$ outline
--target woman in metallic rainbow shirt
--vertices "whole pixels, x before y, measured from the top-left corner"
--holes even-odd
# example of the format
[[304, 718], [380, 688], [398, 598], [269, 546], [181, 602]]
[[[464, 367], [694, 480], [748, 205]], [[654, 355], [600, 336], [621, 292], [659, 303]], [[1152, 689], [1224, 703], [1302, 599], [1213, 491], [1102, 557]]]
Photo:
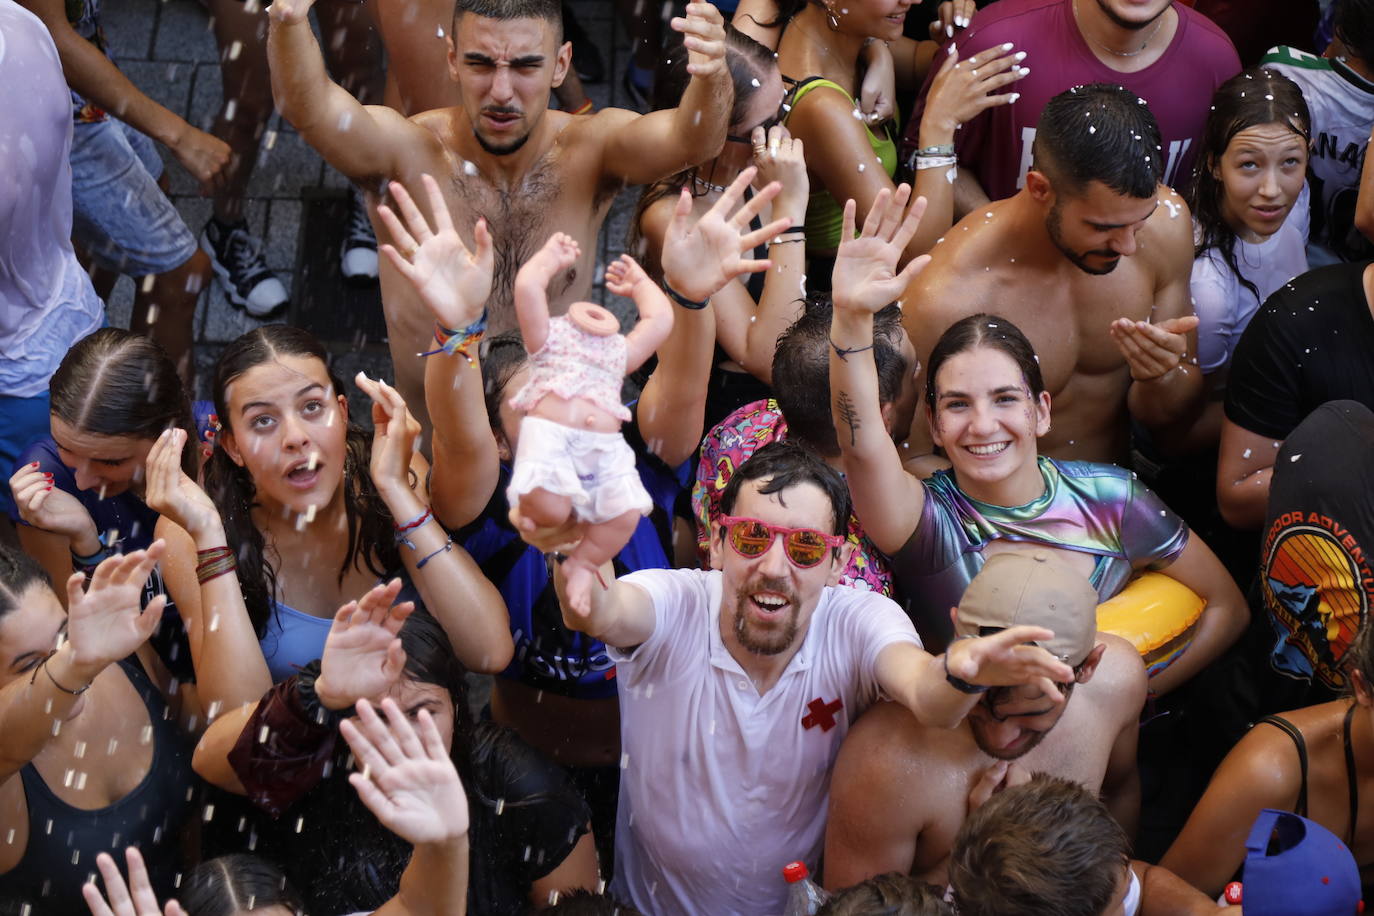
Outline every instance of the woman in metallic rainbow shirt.
[[1005, 319], [984, 314], [967, 317], [947, 330], [930, 354], [925, 409], [935, 443], [943, 447], [952, 466], [923, 481], [905, 472], [898, 450], [884, 428], [871, 349], [872, 314], [890, 302], [914, 270], [892, 277], [902, 235], [895, 218], [873, 219], [880, 209], [902, 206], [905, 195], [880, 198], [861, 238], [842, 247], [836, 265], [830, 370], [834, 416], [855, 511], [875, 544], [892, 558], [893, 571], [919, 632], [931, 652], [940, 650], [952, 634], [949, 612], [990, 553], [1030, 545], [1053, 548], [1060, 559], [1087, 575], [1103, 601], [1113, 596], [1137, 573], [1154, 569], [1183, 583], [1207, 602], [1188, 651], [1151, 681], [1156, 694], [1175, 688], [1217, 657], [1243, 632], [1249, 615], [1241, 594], [1207, 545], [1130, 472], [1112, 465], [1040, 457], [1036, 440], [1050, 428], [1050, 402], [1033, 349], [1022, 333]]

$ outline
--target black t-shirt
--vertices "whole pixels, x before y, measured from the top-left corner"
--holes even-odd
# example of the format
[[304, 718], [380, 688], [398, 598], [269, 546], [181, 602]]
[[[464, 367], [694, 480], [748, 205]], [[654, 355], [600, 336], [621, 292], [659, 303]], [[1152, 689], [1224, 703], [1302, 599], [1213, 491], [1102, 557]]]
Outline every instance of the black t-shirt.
[[1349, 263], [1320, 268], [1299, 276], [1272, 294], [1252, 319], [1237, 345], [1227, 383], [1225, 410], [1227, 418], [1245, 430], [1282, 441], [1317, 407], [1331, 400], [1350, 399], [1374, 408], [1374, 323], [1364, 291], [1363, 275], [1368, 263]]
[[1266, 519], [1260, 588], [1275, 638], [1268, 659], [1277, 673], [1336, 692], [1343, 690], [1347, 680], [1339, 664], [1368, 613], [1374, 590], [1369, 551], [1374, 548], [1374, 415], [1365, 405], [1346, 400], [1323, 404], [1294, 429], [1277, 456]]

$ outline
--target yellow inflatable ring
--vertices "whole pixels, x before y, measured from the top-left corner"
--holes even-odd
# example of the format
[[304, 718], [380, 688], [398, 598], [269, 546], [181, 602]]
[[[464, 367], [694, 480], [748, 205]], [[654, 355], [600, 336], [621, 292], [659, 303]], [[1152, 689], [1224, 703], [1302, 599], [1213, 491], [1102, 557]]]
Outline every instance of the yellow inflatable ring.
[[1180, 582], [1160, 573], [1149, 572], [1142, 575], [1128, 584], [1120, 593], [1098, 606], [1098, 630], [1122, 637], [1132, 643], [1140, 653], [1151, 678], [1168, 667], [1190, 644], [1205, 606], [1205, 601]]

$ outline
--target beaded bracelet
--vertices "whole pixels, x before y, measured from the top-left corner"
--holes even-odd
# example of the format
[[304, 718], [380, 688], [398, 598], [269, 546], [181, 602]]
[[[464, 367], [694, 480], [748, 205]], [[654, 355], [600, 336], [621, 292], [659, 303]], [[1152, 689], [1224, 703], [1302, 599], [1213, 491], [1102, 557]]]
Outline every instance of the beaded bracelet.
[[419, 354], [422, 358], [442, 353], [449, 355], [457, 353], [467, 359], [471, 364], [474, 360], [468, 349], [481, 340], [487, 326], [488, 315], [485, 307], [480, 316], [466, 328], [458, 329], [448, 329], [436, 321], [434, 338], [440, 347]]
[[445, 553], [451, 550], [453, 545], [452, 535], [449, 535], [442, 546], [419, 560], [416, 566], [417, 570], [422, 568], [432, 559], [441, 553]]
[[203, 585], [216, 578], [233, 571], [237, 568], [236, 557], [233, 550], [226, 546], [197, 551], [198, 562], [196, 568], [196, 573], [199, 584]]
[[700, 310], [705, 308], [710, 302], [710, 296], [700, 301], [690, 299], [672, 289], [665, 280], [662, 285], [662, 287], [666, 295], [679, 305], [690, 310]]

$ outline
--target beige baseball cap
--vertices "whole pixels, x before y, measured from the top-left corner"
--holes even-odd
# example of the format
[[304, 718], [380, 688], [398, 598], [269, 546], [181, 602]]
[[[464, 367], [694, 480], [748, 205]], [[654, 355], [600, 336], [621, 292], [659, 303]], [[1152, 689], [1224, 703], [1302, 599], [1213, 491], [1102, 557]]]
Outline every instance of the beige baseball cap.
[[966, 589], [958, 607], [957, 630], [960, 636], [980, 636], [986, 628], [1003, 629], [1020, 625], [1040, 626], [1054, 631], [1054, 638], [1036, 643], [1071, 666], [1078, 666], [1094, 648], [1096, 629], [1097, 592], [1085, 577], [1057, 559], [1047, 550], [998, 552], [992, 555]]

